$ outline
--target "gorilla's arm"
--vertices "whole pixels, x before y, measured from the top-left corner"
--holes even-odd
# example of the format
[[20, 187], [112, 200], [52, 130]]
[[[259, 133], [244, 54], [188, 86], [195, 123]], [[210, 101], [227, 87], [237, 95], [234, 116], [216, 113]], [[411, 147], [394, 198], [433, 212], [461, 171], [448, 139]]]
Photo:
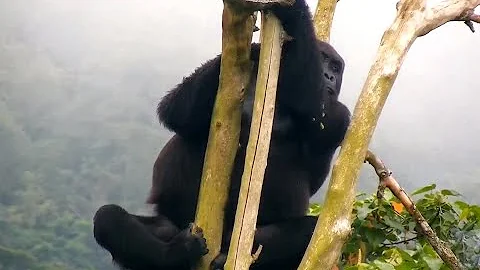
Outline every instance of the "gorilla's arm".
[[[183, 79], [182, 83], [179, 84], [163, 97], [157, 108], [157, 113], [160, 121], [169, 129], [179, 134], [184, 138], [195, 139], [202, 141], [207, 139], [213, 109], [219, 83], [221, 55], [218, 56], [208, 61], [199, 67], [189, 76]], [[259, 59], [260, 48], [259, 44], [253, 43], [251, 49], [250, 59], [257, 63]]]
[[305, 0], [296, 0], [293, 6], [287, 7], [275, 6], [272, 10], [282, 23], [284, 29], [293, 39], [284, 43], [279, 75], [278, 94], [278, 103], [297, 112], [303, 113], [308, 115], [317, 114], [319, 106], [326, 97], [323, 90], [324, 86], [323, 74], [321, 53], [318, 49], [318, 41], [315, 35], [311, 14]]
[[[313, 97], [309, 94], [313, 91], [321, 92], [323, 81], [318, 79], [321, 74], [321, 55], [318, 49], [310, 12], [304, 0], [297, 0], [292, 7], [285, 7], [277, 6], [272, 9], [282, 22], [284, 29], [293, 39], [284, 45], [279, 78], [279, 102], [301, 111], [306, 109], [310, 112], [317, 108], [321, 101], [318, 96]], [[211, 59], [198, 68], [165, 96], [159, 104], [157, 110], [160, 121], [169, 129], [185, 137], [197, 138], [204, 140], [208, 135], [211, 117], [219, 82], [221, 56]], [[251, 60], [258, 63], [259, 52], [260, 46], [252, 43]], [[299, 91], [291, 91], [297, 89]]]
[[211, 116], [219, 82], [220, 66], [221, 57], [217, 56], [196, 69], [191, 75], [183, 79], [183, 81], [174, 88], [162, 99], [157, 108], [157, 113], [160, 121], [169, 129], [177, 133], [186, 138], [190, 137], [206, 139], [209, 129]]

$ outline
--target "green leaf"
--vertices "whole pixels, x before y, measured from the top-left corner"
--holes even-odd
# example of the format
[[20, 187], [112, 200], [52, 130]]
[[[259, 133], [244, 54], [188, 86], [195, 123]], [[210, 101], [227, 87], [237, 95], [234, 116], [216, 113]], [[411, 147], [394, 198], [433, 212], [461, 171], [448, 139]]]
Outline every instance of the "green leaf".
[[378, 268], [374, 266], [370, 265], [366, 263], [359, 263], [359, 264], [351, 266], [348, 266], [343, 269], [345, 270], [377, 270]]
[[395, 270], [394, 266], [391, 265], [391, 264], [377, 260], [374, 261], [375, 266], [376, 266], [381, 270]]
[[424, 268], [416, 262], [414, 261], [404, 261], [399, 265], [394, 268], [397, 270], [423, 270]]
[[309, 208], [307, 212], [307, 215], [312, 216], [319, 216], [321, 212], [323, 206], [317, 203], [312, 203]]
[[417, 225], [415, 221], [410, 221], [407, 226], [408, 226], [408, 230], [411, 231], [413, 231], [415, 229], [416, 225]]
[[480, 220], [480, 206], [476, 205], [472, 205], [471, 207], [470, 205], [470, 212], [471, 210], [474, 214], [477, 220]]
[[364, 231], [364, 236], [367, 242], [373, 246], [379, 246], [385, 240], [385, 236], [384, 231], [380, 230], [376, 230], [368, 229]]
[[442, 267], [443, 263], [443, 261], [439, 258], [435, 258], [427, 256], [423, 256], [422, 258], [431, 270], [438, 270]]
[[436, 184], [433, 184], [426, 186], [419, 189], [413, 192], [412, 195], [415, 195], [427, 192], [432, 190], [436, 188]]
[[397, 234], [392, 232], [393, 233], [389, 233], [385, 236], [387, 240], [389, 240], [391, 242], [395, 242], [400, 240], [400, 239]]
[[371, 212], [375, 210], [376, 209], [370, 208], [367, 206], [365, 207], [361, 207], [357, 208], [357, 215], [358, 219], [363, 220], [367, 217], [367, 215], [371, 213]]
[[385, 216], [384, 219], [384, 223], [390, 227], [394, 228], [400, 231], [406, 230], [405, 229], [401, 223], [396, 220], [390, 218], [389, 216]]
[[445, 212], [441, 214], [442, 219], [446, 222], [449, 222], [450, 224], [457, 223], [457, 217], [451, 212]]
[[397, 199], [396, 198], [393, 194], [389, 189], [386, 189], [384, 193], [383, 200], [387, 202], [393, 199]]
[[445, 196], [460, 196], [461, 194], [453, 190], [443, 189], [442, 191], [441, 189], [441, 194]]

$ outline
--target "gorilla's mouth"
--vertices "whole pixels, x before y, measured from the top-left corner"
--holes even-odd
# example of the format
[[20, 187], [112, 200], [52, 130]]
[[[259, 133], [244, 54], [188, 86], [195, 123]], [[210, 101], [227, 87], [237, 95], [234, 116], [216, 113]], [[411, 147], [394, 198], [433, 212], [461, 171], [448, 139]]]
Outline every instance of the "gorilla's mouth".
[[326, 89], [328, 93], [328, 94], [333, 95], [335, 94], [335, 92], [333, 88], [328, 86], [327, 85]]

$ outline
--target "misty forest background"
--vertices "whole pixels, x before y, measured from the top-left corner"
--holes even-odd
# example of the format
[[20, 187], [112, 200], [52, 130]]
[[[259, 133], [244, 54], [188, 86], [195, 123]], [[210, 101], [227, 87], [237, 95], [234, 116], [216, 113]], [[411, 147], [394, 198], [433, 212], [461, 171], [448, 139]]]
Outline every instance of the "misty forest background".
[[[12, 270], [41, 269], [113, 269], [109, 256], [95, 244], [92, 234], [92, 216], [98, 207], [107, 203], [116, 203], [135, 213], [149, 213], [150, 209], [144, 203], [150, 187], [151, 170], [156, 156], [171, 134], [158, 124], [155, 114], [156, 103], [165, 93], [198, 65], [221, 51], [221, 1], [89, 0], [0, 0], [0, 269]], [[480, 85], [478, 66], [480, 55], [480, 34], [472, 34], [462, 23], [449, 23], [416, 42], [407, 57], [379, 123], [370, 147], [393, 169], [396, 177], [408, 191], [433, 182], [440, 188], [452, 188], [462, 193], [468, 202], [479, 203], [480, 165], [479, 119]], [[341, 98], [352, 110], [367, 74], [381, 36], [395, 14], [395, 0], [344, 0], [337, 7], [331, 42], [346, 59], [346, 68]], [[358, 190], [373, 193], [378, 181], [371, 168], [364, 166]], [[321, 202], [326, 184], [312, 201]], [[313, 11], [317, 1], [310, 0], [310, 6]]]

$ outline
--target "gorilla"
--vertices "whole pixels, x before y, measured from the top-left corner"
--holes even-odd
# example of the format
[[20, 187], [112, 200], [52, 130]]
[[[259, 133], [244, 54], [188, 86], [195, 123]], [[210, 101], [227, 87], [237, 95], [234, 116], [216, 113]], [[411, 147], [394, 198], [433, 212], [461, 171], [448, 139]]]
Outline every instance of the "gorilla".
[[[262, 244], [263, 249], [258, 259], [252, 264], [251, 269], [263, 270], [270, 269], [296, 269], [305, 251], [318, 218], [306, 215], [310, 198], [322, 185], [329, 171], [334, 153], [342, 141], [350, 121], [350, 113], [347, 107], [338, 101], [344, 68], [344, 60], [329, 44], [316, 40], [310, 12], [305, 0], [296, 0], [293, 6], [274, 6], [270, 9], [281, 21], [284, 29], [292, 39], [283, 44], [273, 128], [254, 241], [254, 251]], [[202, 232], [192, 232], [191, 223], [194, 219], [212, 112], [219, 83], [220, 55], [203, 64], [174, 88], [160, 101], [157, 111], [161, 123], [175, 133], [161, 151], [153, 167], [152, 186], [147, 202], [156, 206], [154, 217], [132, 215], [118, 205], [104, 205], [96, 213], [94, 219], [94, 236], [98, 244], [110, 252], [114, 261], [125, 269], [140, 270], [191, 269], [208, 250]], [[253, 64], [252, 74], [243, 105], [240, 140], [231, 177], [231, 185], [225, 212], [224, 232], [221, 251], [211, 265], [211, 269], [223, 269], [233, 227], [253, 108], [253, 103], [260, 48], [260, 44], [252, 44], [251, 57]]]

